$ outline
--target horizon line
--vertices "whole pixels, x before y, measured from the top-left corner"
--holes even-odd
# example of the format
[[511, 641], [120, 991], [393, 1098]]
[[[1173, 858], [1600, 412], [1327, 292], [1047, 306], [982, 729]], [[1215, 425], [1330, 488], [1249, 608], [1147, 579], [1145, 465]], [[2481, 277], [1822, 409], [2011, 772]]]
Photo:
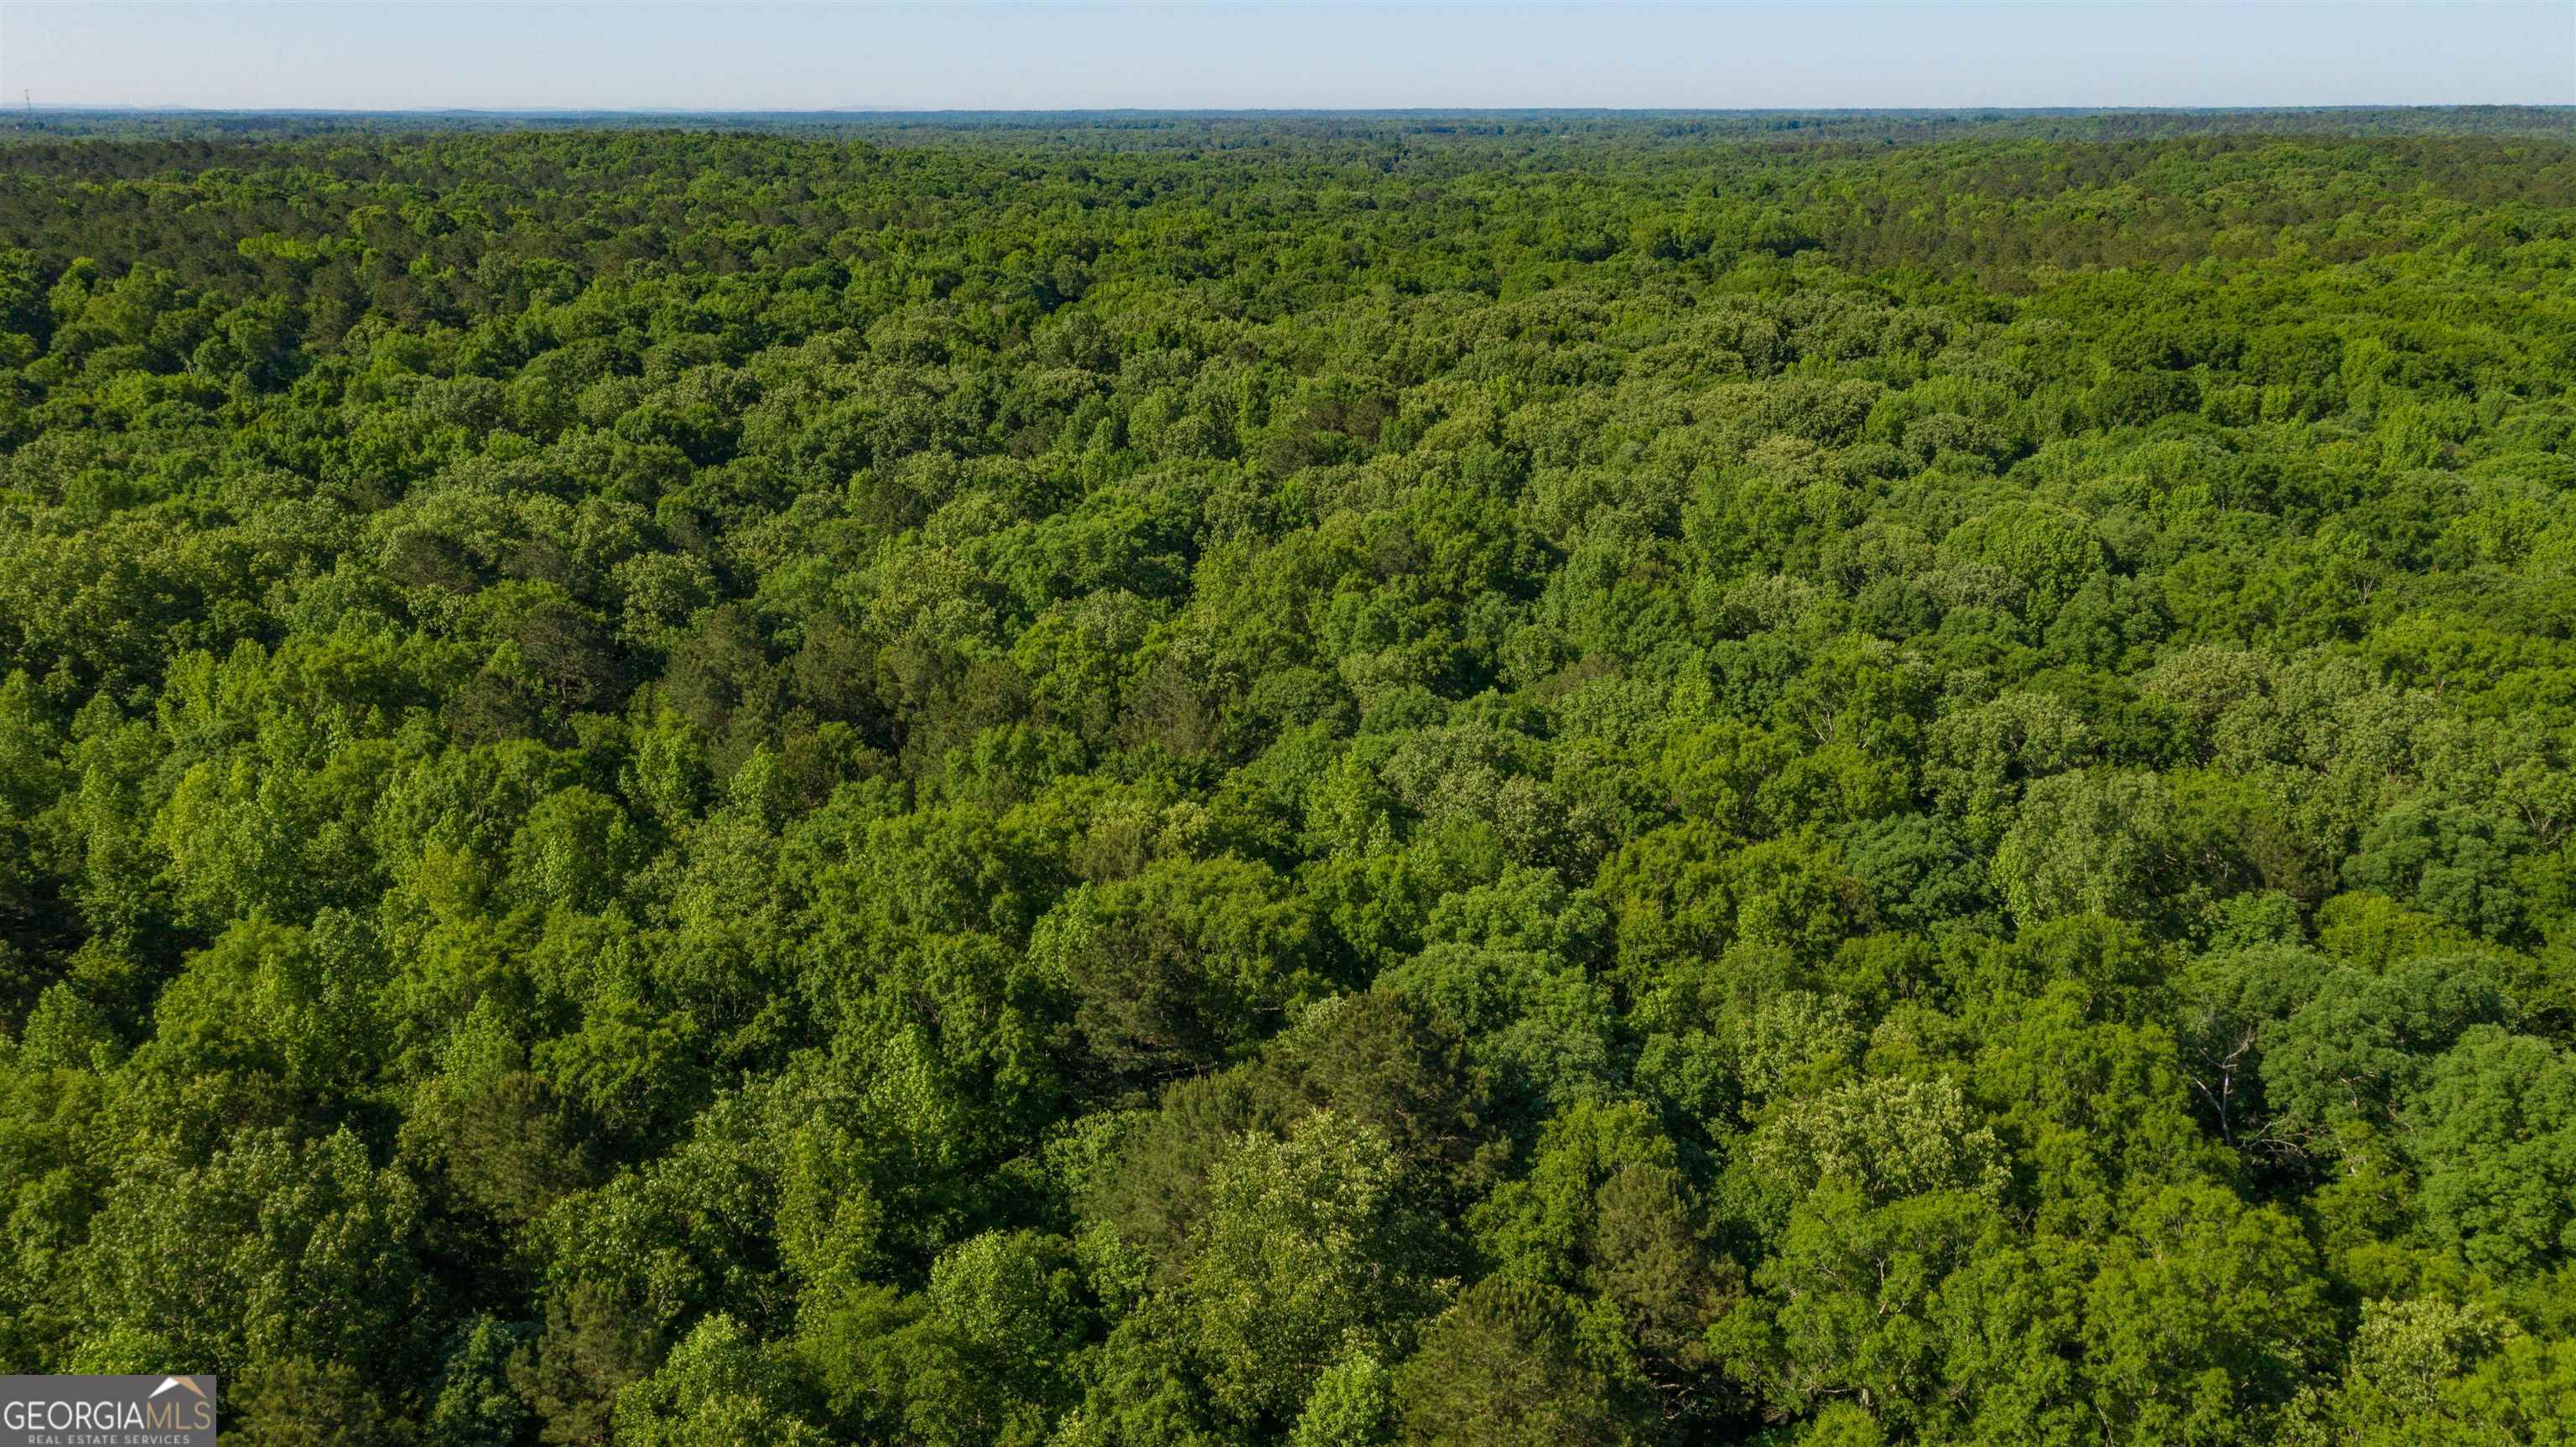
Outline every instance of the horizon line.
[[2087, 106], [1991, 104], [1916, 106], [1811, 105], [1739, 107], [1672, 105], [1616, 106], [1519, 105], [1213, 106], [1155, 107], [874, 106], [859, 104], [821, 107], [683, 106], [439, 106], [365, 107], [160, 104], [128, 102], [47, 102], [0, 108], [0, 115], [57, 114], [351, 116], [456, 115], [505, 116], [930, 116], [953, 115], [1100, 116], [1585, 115], [1854, 116], [2252, 114], [2304, 114], [2352, 110], [2444, 111], [2449, 110], [2527, 110], [2576, 112], [2576, 101], [2493, 101], [2385, 102], [2364, 100], [2311, 103], [2173, 103]]

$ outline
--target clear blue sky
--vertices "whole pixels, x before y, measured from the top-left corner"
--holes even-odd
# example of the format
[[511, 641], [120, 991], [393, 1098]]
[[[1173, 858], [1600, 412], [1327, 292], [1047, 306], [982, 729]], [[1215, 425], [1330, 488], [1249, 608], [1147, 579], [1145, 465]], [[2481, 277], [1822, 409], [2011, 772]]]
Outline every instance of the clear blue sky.
[[2576, 101], [2576, 3], [2240, 0], [1810, 3], [1554, 3], [1210, 0], [1189, 4], [1100, 3], [1096, 0], [952, 0], [948, 3], [509, 4], [414, 0], [337, 3], [219, 0], [148, 4], [0, 0], [0, 94], [50, 104], [119, 104], [241, 108], [1137, 108], [2055, 106], [2278, 105]]

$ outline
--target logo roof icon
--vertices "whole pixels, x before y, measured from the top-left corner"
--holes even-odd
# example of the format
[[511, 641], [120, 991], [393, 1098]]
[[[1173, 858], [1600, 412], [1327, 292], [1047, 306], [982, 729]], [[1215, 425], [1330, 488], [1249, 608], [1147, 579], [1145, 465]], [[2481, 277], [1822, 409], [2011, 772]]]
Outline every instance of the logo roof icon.
[[206, 1393], [190, 1377], [168, 1376], [146, 1397], [148, 1401], [176, 1388], [183, 1389], [201, 1399], [205, 1399]]

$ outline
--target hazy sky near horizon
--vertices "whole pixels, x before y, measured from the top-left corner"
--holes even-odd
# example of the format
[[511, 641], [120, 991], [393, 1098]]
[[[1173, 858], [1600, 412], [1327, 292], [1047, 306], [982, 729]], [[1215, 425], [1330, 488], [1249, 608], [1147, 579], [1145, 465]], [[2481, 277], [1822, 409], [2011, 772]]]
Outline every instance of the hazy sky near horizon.
[[0, 92], [13, 102], [226, 108], [925, 109], [1522, 107], [2175, 106], [2576, 102], [2576, 0], [2184, 0], [1818, 3], [1625, 3], [1621, 0], [1344, 0], [1109, 3], [1105, 0], [848, 0], [585, 4], [489, 0], [164, 0], [160, 3], [0, 0]]

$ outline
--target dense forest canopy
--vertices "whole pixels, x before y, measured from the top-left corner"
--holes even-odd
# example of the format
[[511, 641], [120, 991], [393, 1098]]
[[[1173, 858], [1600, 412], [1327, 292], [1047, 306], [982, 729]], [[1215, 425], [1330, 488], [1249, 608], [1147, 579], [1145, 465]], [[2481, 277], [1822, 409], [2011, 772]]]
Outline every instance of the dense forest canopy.
[[1671, 117], [1083, 118], [783, 134], [709, 127], [18, 117], [0, 170], [0, 1371], [220, 1371], [234, 1439], [347, 1444], [1225, 1444], [2508, 1443], [2576, 1440], [2576, 138], [2565, 111], [2171, 117]]

